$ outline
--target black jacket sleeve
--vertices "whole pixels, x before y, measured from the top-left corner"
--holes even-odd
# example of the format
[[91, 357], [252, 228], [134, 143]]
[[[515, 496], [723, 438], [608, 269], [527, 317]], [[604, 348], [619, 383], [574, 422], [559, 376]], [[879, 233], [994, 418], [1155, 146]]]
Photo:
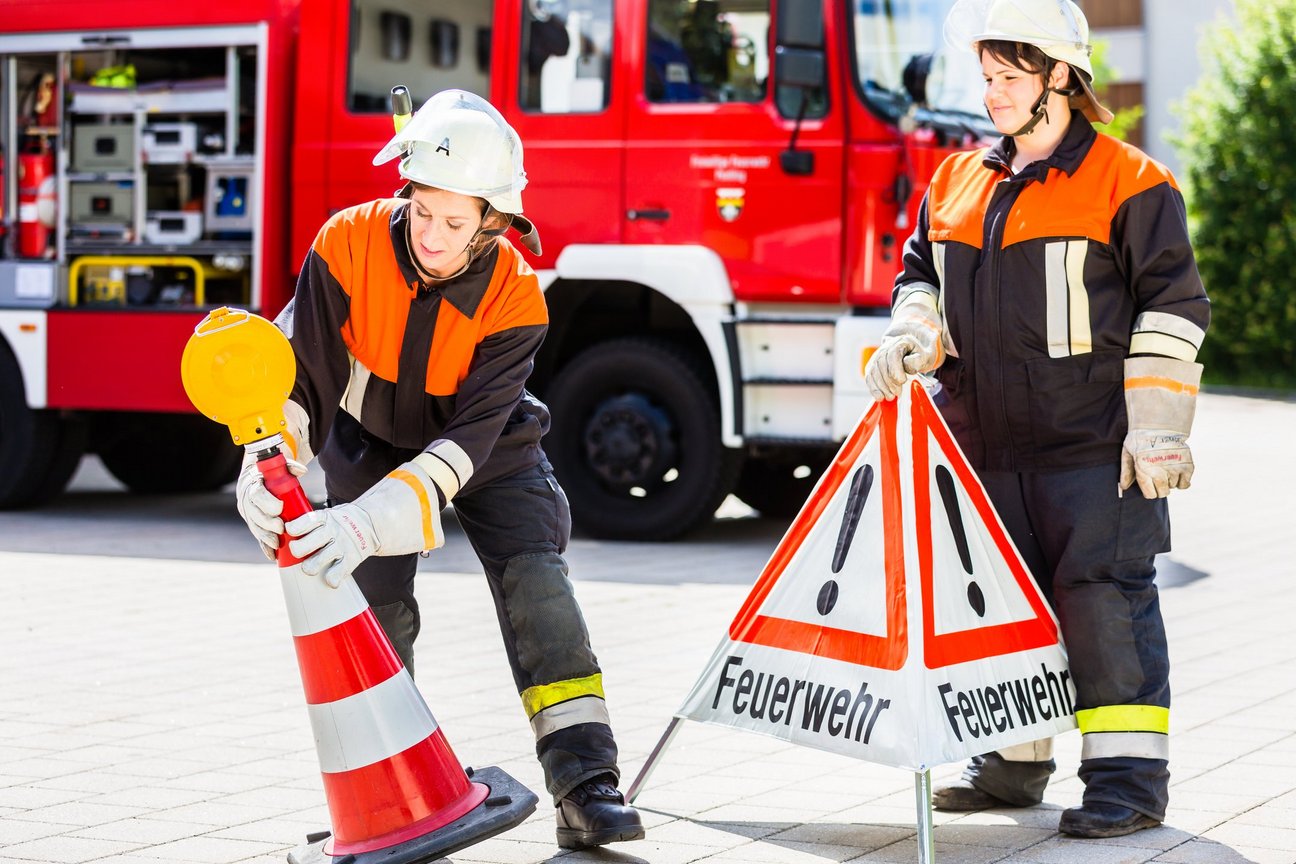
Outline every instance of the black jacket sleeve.
[[275, 322], [289, 338], [297, 364], [296, 375], [290, 398], [304, 409], [309, 419], [309, 436], [312, 452], [320, 452], [337, 411], [350, 374], [349, 352], [342, 338], [342, 329], [349, 316], [349, 297], [329, 271], [327, 262], [313, 250], [306, 257], [293, 298], [277, 318]]

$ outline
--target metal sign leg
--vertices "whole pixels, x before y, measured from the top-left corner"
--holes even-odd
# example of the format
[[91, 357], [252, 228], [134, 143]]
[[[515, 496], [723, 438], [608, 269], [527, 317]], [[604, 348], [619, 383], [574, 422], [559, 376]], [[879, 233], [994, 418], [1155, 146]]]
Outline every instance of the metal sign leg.
[[934, 839], [931, 795], [932, 791], [930, 770], [915, 773], [915, 790], [917, 817], [917, 836], [919, 864], [934, 864]]
[[644, 765], [637, 776], [628, 788], [626, 795], [627, 803], [633, 803], [654, 769], [658, 760], [669, 745], [677, 733], [683, 718], [677, 716], [672, 718], [663, 734], [649, 755]]

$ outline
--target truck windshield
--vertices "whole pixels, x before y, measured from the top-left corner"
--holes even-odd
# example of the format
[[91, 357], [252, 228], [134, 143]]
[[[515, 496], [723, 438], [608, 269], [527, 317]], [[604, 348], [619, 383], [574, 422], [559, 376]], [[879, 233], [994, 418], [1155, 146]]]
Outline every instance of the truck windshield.
[[982, 102], [982, 79], [979, 65], [971, 52], [952, 50], [943, 40], [943, 21], [956, 0], [854, 0], [854, 37], [856, 70], [862, 93], [872, 109], [893, 121], [907, 111], [912, 101], [906, 90], [906, 67], [928, 64], [927, 110], [919, 112], [919, 119], [941, 126], [966, 124], [980, 133], [991, 131]]

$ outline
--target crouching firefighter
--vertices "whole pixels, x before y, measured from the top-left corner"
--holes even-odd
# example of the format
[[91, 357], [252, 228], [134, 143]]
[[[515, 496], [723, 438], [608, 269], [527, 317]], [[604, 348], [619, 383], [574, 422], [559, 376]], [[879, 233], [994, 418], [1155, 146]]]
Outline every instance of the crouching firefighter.
[[[287, 523], [291, 550], [307, 575], [318, 575], [334, 587], [353, 576], [406, 668], [414, 672], [413, 646], [421, 625], [414, 587], [417, 555], [444, 543], [440, 511], [453, 501], [457, 518], [484, 567], [516, 686], [535, 735], [537, 754], [557, 809], [559, 846], [579, 848], [644, 837], [641, 818], [618, 791], [617, 751], [604, 698], [601, 673], [562, 556], [571, 534], [568, 503], [539, 442], [549, 427], [548, 409], [523, 388], [549, 322], [537, 277], [504, 234], [512, 226], [531, 253], [540, 253], [537, 230], [522, 214], [523, 147], [516, 133], [488, 101], [455, 89], [434, 95], [373, 159], [376, 166], [396, 158], [405, 184], [396, 195], [345, 209], [325, 222], [305, 259], [294, 297], [275, 322], [289, 338], [299, 370], [285, 412], [297, 475], [316, 456], [324, 471], [329, 506]], [[267, 554], [273, 556], [283, 526], [280, 503], [267, 490], [250, 460], [238, 481], [238, 508]]]

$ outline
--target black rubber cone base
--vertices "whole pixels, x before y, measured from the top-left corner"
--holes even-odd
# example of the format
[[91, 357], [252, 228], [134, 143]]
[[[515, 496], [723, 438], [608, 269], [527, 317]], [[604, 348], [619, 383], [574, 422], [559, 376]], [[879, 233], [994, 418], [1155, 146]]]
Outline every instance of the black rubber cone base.
[[437, 860], [517, 826], [533, 813], [538, 802], [537, 796], [498, 767], [487, 767], [470, 774], [470, 781], [488, 786], [489, 792], [484, 801], [459, 819], [436, 830], [397, 845], [362, 853], [332, 856], [325, 854], [323, 850], [327, 837], [294, 849], [286, 856], [289, 864], [404, 864], [415, 864]]

